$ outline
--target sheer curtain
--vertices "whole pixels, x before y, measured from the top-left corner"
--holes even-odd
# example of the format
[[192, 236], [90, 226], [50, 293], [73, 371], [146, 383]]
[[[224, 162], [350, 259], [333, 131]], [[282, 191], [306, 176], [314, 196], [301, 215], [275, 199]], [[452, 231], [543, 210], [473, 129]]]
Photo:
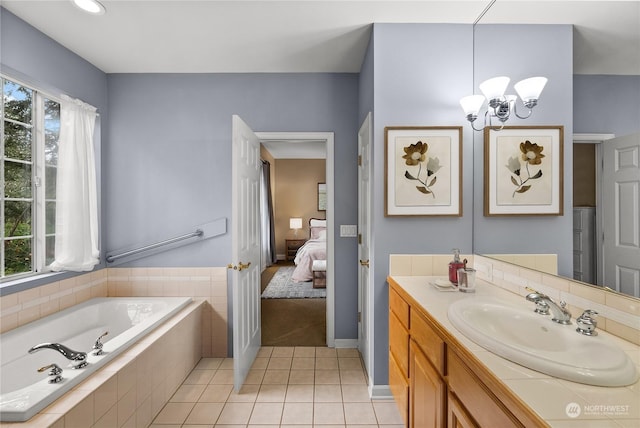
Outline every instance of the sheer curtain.
[[98, 233], [97, 194], [96, 169], [93, 138], [97, 113], [95, 108], [80, 101], [64, 96], [60, 106], [60, 132], [58, 150], [58, 162], [56, 192], [56, 224], [55, 259], [51, 266], [53, 271], [90, 271], [99, 262]]
[[260, 184], [261, 188], [260, 199], [261, 239], [261, 269], [263, 270], [276, 262], [275, 245], [275, 233], [273, 213], [273, 207], [271, 191], [270, 168], [270, 162], [262, 160], [262, 167]]

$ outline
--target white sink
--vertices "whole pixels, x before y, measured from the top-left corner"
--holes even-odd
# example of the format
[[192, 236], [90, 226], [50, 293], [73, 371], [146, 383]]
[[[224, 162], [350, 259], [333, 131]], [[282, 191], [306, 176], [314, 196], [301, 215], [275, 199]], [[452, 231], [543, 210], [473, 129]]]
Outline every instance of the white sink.
[[502, 357], [531, 369], [559, 378], [590, 385], [615, 387], [629, 385], [637, 382], [638, 374], [635, 365], [623, 350], [601, 335], [595, 336], [586, 336], [576, 332], [576, 324], [562, 325], [551, 321], [551, 317], [541, 315], [496, 299], [470, 297], [449, 305], [448, 316], [452, 324], [466, 336], [484, 348]]

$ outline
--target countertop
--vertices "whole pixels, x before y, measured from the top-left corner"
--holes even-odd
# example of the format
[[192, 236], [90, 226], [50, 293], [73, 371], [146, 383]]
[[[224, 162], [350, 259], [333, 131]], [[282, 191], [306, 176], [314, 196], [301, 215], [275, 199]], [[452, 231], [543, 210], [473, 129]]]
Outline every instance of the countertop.
[[[461, 299], [472, 299], [492, 296], [511, 303], [515, 307], [533, 310], [534, 305], [523, 297], [507, 291], [481, 280], [477, 280], [476, 292], [471, 294], [454, 291], [440, 291], [429, 283], [437, 279], [447, 279], [443, 277], [411, 276], [390, 276], [394, 281], [413, 299], [446, 331], [463, 346], [498, 379], [552, 427], [561, 427], [636, 428], [640, 427], [640, 380], [631, 386], [621, 387], [602, 387], [586, 385], [552, 377], [516, 364], [486, 350], [469, 339], [457, 330], [448, 319], [447, 313], [449, 305]], [[614, 342], [628, 354], [640, 373], [640, 347], [603, 331], [598, 330], [599, 337]], [[579, 415], [566, 410], [572, 406], [575, 411], [575, 405], [579, 405]], [[575, 313], [571, 321], [575, 326]]]

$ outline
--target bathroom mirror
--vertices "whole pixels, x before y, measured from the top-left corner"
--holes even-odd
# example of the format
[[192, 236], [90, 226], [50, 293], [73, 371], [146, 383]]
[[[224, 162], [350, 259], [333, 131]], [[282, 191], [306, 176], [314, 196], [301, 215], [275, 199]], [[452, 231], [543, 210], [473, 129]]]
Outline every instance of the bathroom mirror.
[[[617, 1], [613, 2], [570, 2], [562, 1], [540, 2], [529, 1], [519, 2], [497, 0], [478, 19], [479, 28], [483, 24], [561, 24], [572, 23], [571, 19], [565, 18], [565, 8], [572, 7], [582, 12], [586, 8], [595, 16], [625, 25], [635, 20], [635, 40], [637, 44], [634, 51], [625, 58], [610, 54], [617, 50], [608, 48], [609, 53], [601, 59], [609, 69], [616, 69], [615, 64], [611, 61], [636, 61], [633, 76], [640, 74], [640, 15], [638, 2]], [[473, 249], [474, 253], [507, 254], [552, 253], [553, 244], [546, 252], [537, 248], [533, 251], [527, 249], [526, 226], [527, 221], [539, 226], [547, 222], [556, 226], [562, 221], [564, 246], [573, 244], [564, 241], [572, 240], [573, 220], [573, 206], [568, 206], [565, 202], [563, 219], [552, 217], [543, 218], [525, 217], [519, 219], [503, 218], [504, 224], [521, 224], [523, 233], [516, 236], [512, 234], [500, 237], [483, 232], [488, 221], [483, 217], [483, 196], [482, 169], [484, 140], [482, 132], [474, 132], [474, 166]], [[585, 71], [586, 58], [592, 59], [596, 51], [589, 48], [591, 37], [597, 37], [596, 31], [586, 29], [578, 25], [573, 28], [573, 69], [575, 74], [623, 74], [614, 72], [606, 72], [602, 73]], [[617, 122], [611, 126], [614, 130], [621, 120], [638, 125], [631, 132], [615, 135], [621, 136], [640, 132], [637, 115], [638, 107], [631, 111], [620, 109], [607, 113], [603, 111], [594, 127], [597, 131], [581, 129], [575, 124], [583, 118], [564, 120], [565, 123], [573, 123], [573, 133], [590, 132], [606, 132], [607, 124], [604, 120], [610, 115]], [[474, 73], [475, 79], [474, 92], [479, 93], [477, 85], [479, 79], [483, 79], [482, 70], [476, 69], [480, 56], [487, 52], [486, 46], [481, 45], [486, 39], [474, 40]], [[560, 275], [574, 280], [570, 264], [574, 261], [565, 258]], [[543, 92], [539, 104], [533, 114], [544, 116], [545, 101], [550, 97]], [[565, 175], [564, 193], [573, 194], [573, 180]], [[573, 144], [571, 130], [566, 130], [564, 138], [565, 147]], [[516, 10], [522, 19], [516, 22], [511, 18]], [[513, 60], [505, 51], [502, 57], [505, 63]], [[607, 31], [617, 25], [602, 24]], [[564, 163], [570, 165], [574, 160], [565, 158]], [[505, 47], [497, 43], [497, 52]], [[574, 96], [579, 87], [574, 83]], [[521, 121], [516, 125], [524, 125], [527, 121]], [[573, 105], [574, 115], [577, 108]], [[636, 98], [636, 102], [640, 104], [640, 99]], [[523, 44], [521, 49], [528, 49]], [[630, 115], [625, 118], [619, 115]]]

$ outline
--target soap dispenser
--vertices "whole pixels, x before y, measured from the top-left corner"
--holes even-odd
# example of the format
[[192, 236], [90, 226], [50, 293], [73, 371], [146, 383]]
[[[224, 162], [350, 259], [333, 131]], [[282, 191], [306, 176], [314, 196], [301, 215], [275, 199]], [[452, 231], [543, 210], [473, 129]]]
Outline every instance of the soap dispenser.
[[458, 269], [464, 268], [464, 264], [460, 259], [460, 250], [456, 248], [452, 250], [454, 254], [454, 259], [449, 264], [449, 281], [455, 284], [458, 284]]

